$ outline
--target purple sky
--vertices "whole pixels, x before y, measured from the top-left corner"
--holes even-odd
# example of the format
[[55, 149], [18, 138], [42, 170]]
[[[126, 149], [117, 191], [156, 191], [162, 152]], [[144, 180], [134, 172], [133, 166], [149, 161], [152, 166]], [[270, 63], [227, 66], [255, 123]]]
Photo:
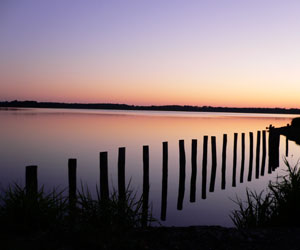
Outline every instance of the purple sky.
[[29, 99], [44, 101], [117, 102], [133, 104], [179, 104], [202, 105], [290, 107], [300, 107], [300, 78], [300, 1], [253, 0], [243, 1], [209, 0], [205, 1], [149, 0], [130, 1], [55, 0], [0, 0], [0, 100]]

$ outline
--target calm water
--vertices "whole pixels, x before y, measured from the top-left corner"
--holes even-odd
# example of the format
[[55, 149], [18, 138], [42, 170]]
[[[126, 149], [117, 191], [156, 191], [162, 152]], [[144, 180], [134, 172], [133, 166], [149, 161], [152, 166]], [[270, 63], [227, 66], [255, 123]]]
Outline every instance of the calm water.
[[[237, 196], [244, 197], [246, 187], [260, 191], [265, 188], [270, 180], [274, 180], [276, 176], [284, 174], [284, 165], [281, 157], [285, 155], [285, 137], [280, 137], [280, 166], [273, 174], [268, 174], [268, 158], [267, 156], [265, 175], [255, 179], [256, 135], [257, 131], [262, 131], [270, 124], [277, 126], [284, 126], [295, 116], [287, 115], [213, 113], [155, 112], [123, 111], [101, 111], [38, 109], [20, 109], [18, 110], [0, 110], [0, 181], [2, 188], [14, 181], [24, 183], [25, 165], [38, 165], [39, 184], [43, 184], [50, 189], [54, 185], [63, 188], [67, 186], [67, 166], [68, 158], [78, 158], [78, 180], [92, 188], [99, 184], [99, 152], [108, 151], [108, 159], [110, 188], [117, 187], [117, 169], [118, 147], [126, 147], [126, 183], [131, 179], [131, 188], [141, 194], [143, 173], [142, 158], [142, 145], [149, 145], [150, 155], [150, 198], [154, 217], [160, 218], [162, 178], [162, 141], [168, 141], [169, 153], [167, 220], [161, 223], [165, 225], [185, 226], [190, 225], [216, 225], [229, 226], [233, 225], [229, 217], [230, 211], [235, 208], [235, 204], [229, 199]], [[186, 165], [185, 194], [182, 211], [177, 211], [177, 205], [179, 174], [179, 142], [181, 138], [185, 141]], [[198, 139], [196, 202], [190, 204], [191, 152], [191, 139]], [[202, 161], [202, 147], [204, 134], [209, 136], [208, 146], [207, 199], [201, 199]], [[215, 192], [208, 192], [209, 186], [211, 166], [211, 144], [210, 136], [216, 136], [217, 150], [217, 170], [215, 188]], [[224, 133], [228, 135], [226, 167], [226, 190], [221, 190], [222, 143]], [[232, 187], [233, 143], [233, 134], [238, 132], [237, 163], [237, 187]], [[245, 164], [244, 183], [239, 182], [241, 159], [241, 132], [246, 134]], [[254, 136], [252, 182], [247, 181], [249, 161], [249, 132], [253, 132]], [[300, 155], [300, 148], [293, 142], [289, 142], [289, 161], [296, 163]]]

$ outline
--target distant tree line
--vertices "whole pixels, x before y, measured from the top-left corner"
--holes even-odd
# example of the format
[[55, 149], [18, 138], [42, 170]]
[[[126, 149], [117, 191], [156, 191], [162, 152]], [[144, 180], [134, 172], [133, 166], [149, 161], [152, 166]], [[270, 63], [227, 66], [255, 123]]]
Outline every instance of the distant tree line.
[[174, 111], [197, 112], [222, 112], [245, 113], [258, 113], [281, 114], [300, 114], [300, 109], [270, 108], [247, 108], [227, 107], [223, 107], [201, 106], [203, 107], [184, 105], [185, 106], [177, 105], [167, 105], [157, 106], [153, 105], [149, 106], [140, 106], [123, 104], [103, 103], [66, 103], [48, 102], [26, 101], [16, 101], [8, 101], [0, 102], [0, 107], [15, 108], [45, 108], [68, 109], [97, 109], [120, 110], [137, 110], [160, 111]]

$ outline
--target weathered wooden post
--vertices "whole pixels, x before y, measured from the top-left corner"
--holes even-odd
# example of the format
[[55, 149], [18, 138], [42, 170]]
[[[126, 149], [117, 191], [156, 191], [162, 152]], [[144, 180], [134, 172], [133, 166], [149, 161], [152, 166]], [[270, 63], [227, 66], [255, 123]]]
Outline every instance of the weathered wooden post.
[[233, 157], [233, 168], [232, 183], [232, 187], [236, 187], [236, 173], [237, 157], [237, 147], [238, 133], [234, 133], [234, 142]]
[[262, 155], [261, 170], [261, 176], [264, 176], [265, 167], [266, 159], [266, 132], [264, 129], [262, 132]]
[[207, 174], [207, 156], [208, 140], [208, 136], [204, 136], [203, 139], [203, 151], [202, 168], [202, 199], [206, 199], [206, 192]]
[[76, 207], [77, 197], [76, 193], [77, 191], [77, 183], [76, 176], [77, 160], [75, 159], [69, 159], [68, 162], [68, 175], [69, 193], [69, 208], [72, 213], [74, 211]]
[[191, 163], [192, 167], [191, 176], [190, 195], [190, 202], [195, 202], [196, 198], [196, 187], [197, 169], [197, 141], [198, 140], [194, 139], [192, 141], [192, 146]]
[[180, 163], [179, 182], [179, 188], [178, 197], [177, 208], [178, 210], [182, 210], [183, 206], [184, 195], [185, 189], [185, 167], [186, 163], [185, 154], [184, 144], [184, 140], [180, 140], [179, 143], [179, 159]]
[[245, 158], [245, 133], [242, 133], [241, 138], [241, 163], [240, 178], [240, 183], [243, 183], [244, 176], [244, 172]]
[[150, 187], [149, 180], [149, 146], [143, 146], [143, 195], [142, 214], [142, 227], [147, 227], [148, 221], [148, 212], [149, 194], [149, 185]]
[[37, 198], [38, 188], [37, 168], [37, 167], [38, 166], [27, 166], [26, 169], [25, 177], [25, 181], [26, 195], [31, 198], [35, 199]]
[[257, 131], [257, 139], [256, 154], [256, 172], [255, 176], [257, 180], [259, 177], [259, 168], [260, 152], [260, 145], [261, 135], [261, 131]]
[[161, 210], [161, 220], [164, 221], [166, 220], [167, 202], [167, 198], [168, 182], [168, 142], [163, 142], [163, 159], [162, 166], [163, 164], [162, 175], [162, 191]]
[[223, 139], [222, 156], [222, 166], [221, 170], [222, 172], [221, 189], [225, 189], [226, 185], [226, 156], [227, 140], [227, 134], [223, 134]]
[[125, 147], [120, 147], [118, 153], [118, 188], [119, 200], [125, 201], [126, 197], [126, 194], [125, 189], [126, 191], [125, 182]]
[[289, 141], [287, 136], [286, 138], [286, 157], [288, 157], [289, 147]]
[[108, 200], [109, 198], [109, 194], [108, 177], [108, 165], [107, 152], [100, 152], [100, 192], [101, 200]]
[[212, 164], [211, 173], [210, 186], [209, 190], [210, 192], [214, 192], [215, 183], [216, 175], [217, 164], [216, 149], [216, 138], [215, 136], [211, 136], [211, 142], [212, 158]]
[[249, 166], [248, 179], [246, 180], [250, 181], [252, 180], [252, 176], [253, 160], [253, 132], [250, 132], [249, 135], [250, 142], [249, 149], [250, 153], [249, 154]]

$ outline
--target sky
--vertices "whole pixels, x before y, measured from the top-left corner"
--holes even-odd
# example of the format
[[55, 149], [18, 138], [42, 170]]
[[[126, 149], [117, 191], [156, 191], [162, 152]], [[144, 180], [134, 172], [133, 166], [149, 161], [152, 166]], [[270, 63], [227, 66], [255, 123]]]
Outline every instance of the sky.
[[300, 108], [300, 0], [128, 0], [0, 0], [0, 101], [23, 100], [91, 103], [122, 103], [138, 105], [186, 105], [207, 106]]

